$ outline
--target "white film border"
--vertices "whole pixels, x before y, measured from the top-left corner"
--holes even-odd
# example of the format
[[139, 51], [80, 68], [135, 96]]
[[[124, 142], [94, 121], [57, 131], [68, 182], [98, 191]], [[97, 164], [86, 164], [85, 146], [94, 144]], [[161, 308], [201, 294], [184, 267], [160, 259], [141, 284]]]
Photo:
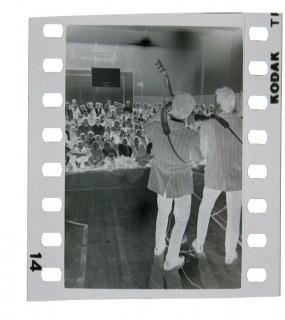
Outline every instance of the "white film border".
[[[28, 190], [28, 300], [127, 298], [180, 298], [264, 296], [278, 295], [280, 290], [280, 181], [281, 133], [281, 43], [282, 16], [275, 14], [165, 14], [110, 16], [31, 18], [29, 29], [29, 141]], [[129, 25], [234, 27], [243, 29], [243, 163], [242, 264], [241, 289], [163, 290], [146, 289], [140, 290], [69, 289], [64, 287], [64, 165], [65, 154], [64, 141], [62, 137], [65, 127], [64, 99], [65, 95], [66, 29], [67, 25]], [[265, 166], [266, 174], [262, 177], [248, 175], [250, 170], [256, 171], [254, 166]], [[260, 133], [259, 142], [253, 142], [251, 129]]]

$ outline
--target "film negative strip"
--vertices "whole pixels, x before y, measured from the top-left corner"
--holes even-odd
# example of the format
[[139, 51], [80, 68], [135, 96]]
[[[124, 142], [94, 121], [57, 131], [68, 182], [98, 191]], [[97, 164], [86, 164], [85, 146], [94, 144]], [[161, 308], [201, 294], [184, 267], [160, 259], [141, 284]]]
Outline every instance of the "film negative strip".
[[194, 298], [217, 297], [272, 296], [280, 294], [280, 195], [281, 121], [281, 50], [282, 16], [278, 14], [233, 13], [229, 14], [164, 14], [31, 18], [29, 29], [29, 154], [28, 177], [28, 300], [132, 298]]

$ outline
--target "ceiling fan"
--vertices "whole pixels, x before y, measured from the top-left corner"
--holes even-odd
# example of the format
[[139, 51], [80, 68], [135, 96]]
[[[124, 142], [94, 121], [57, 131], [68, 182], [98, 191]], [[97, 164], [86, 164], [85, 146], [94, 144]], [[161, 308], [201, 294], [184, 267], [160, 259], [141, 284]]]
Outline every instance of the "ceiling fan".
[[128, 44], [142, 47], [157, 47], [158, 45], [153, 42], [150, 38], [148, 34], [148, 30], [146, 28], [144, 31], [144, 36], [139, 40]]

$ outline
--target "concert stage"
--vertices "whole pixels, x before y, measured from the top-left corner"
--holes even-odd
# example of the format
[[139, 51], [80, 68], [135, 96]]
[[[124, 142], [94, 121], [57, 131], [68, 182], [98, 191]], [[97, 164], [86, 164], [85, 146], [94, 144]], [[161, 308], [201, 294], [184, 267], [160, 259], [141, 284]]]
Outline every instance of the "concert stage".
[[240, 258], [231, 266], [224, 266], [224, 243], [226, 215], [225, 198], [224, 193], [220, 196], [213, 211], [205, 248], [207, 258], [197, 258], [190, 249], [192, 241], [195, 236], [197, 215], [204, 183], [203, 170], [194, 170], [194, 184], [195, 192], [193, 196], [191, 213], [186, 232], [188, 239], [181, 249], [186, 258], [186, 263], [182, 270], [176, 271], [164, 272], [162, 259], [153, 255], [156, 213], [156, 195], [147, 189], [149, 168], [115, 170], [111, 172], [101, 171], [92, 171], [80, 173], [66, 174], [65, 213], [65, 287], [94, 288], [143, 289], [168, 289], [183, 288], [188, 289], [211, 288], [240, 288], [241, 265], [240, 246], [238, 248]]

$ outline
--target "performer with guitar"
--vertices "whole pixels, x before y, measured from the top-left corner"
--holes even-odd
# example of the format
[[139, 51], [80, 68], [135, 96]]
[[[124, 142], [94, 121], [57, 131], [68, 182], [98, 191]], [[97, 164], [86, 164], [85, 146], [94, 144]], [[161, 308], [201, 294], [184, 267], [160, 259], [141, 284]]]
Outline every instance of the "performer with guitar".
[[202, 201], [199, 208], [197, 228], [197, 236], [192, 245], [197, 254], [203, 254], [204, 250], [204, 244], [207, 233], [210, 215], [217, 199], [221, 192], [226, 192], [227, 212], [227, 223], [225, 239], [225, 264], [232, 264], [237, 257], [236, 249], [239, 235], [241, 208], [242, 164], [242, 119], [234, 112], [236, 105], [236, 97], [233, 91], [229, 87], [224, 87], [216, 90], [216, 101], [222, 110], [219, 117], [213, 117], [208, 121], [203, 121], [200, 132], [200, 138], [201, 150], [206, 160], [205, 175], [205, 182]]
[[[157, 193], [157, 200], [158, 210], [156, 222], [156, 230], [154, 255], [162, 255], [166, 248], [166, 236], [168, 221], [174, 203], [174, 210], [175, 222], [171, 234], [167, 253], [164, 265], [164, 270], [170, 270], [182, 266], [184, 263], [185, 258], [179, 255], [182, 240], [190, 214], [191, 208], [191, 195], [193, 192], [193, 182], [192, 169], [189, 161], [191, 156], [200, 154], [194, 151], [195, 145], [192, 139], [192, 130], [187, 129], [185, 125], [185, 121], [192, 112], [195, 105], [195, 100], [190, 94], [186, 93], [178, 94], [174, 96], [166, 70], [160, 61], [156, 63], [165, 78], [165, 82], [172, 98], [168, 103], [165, 102], [163, 109], [144, 125], [145, 134], [152, 140], [154, 156], [151, 167], [148, 185], [149, 189]], [[201, 159], [192, 159], [198, 161]]]

